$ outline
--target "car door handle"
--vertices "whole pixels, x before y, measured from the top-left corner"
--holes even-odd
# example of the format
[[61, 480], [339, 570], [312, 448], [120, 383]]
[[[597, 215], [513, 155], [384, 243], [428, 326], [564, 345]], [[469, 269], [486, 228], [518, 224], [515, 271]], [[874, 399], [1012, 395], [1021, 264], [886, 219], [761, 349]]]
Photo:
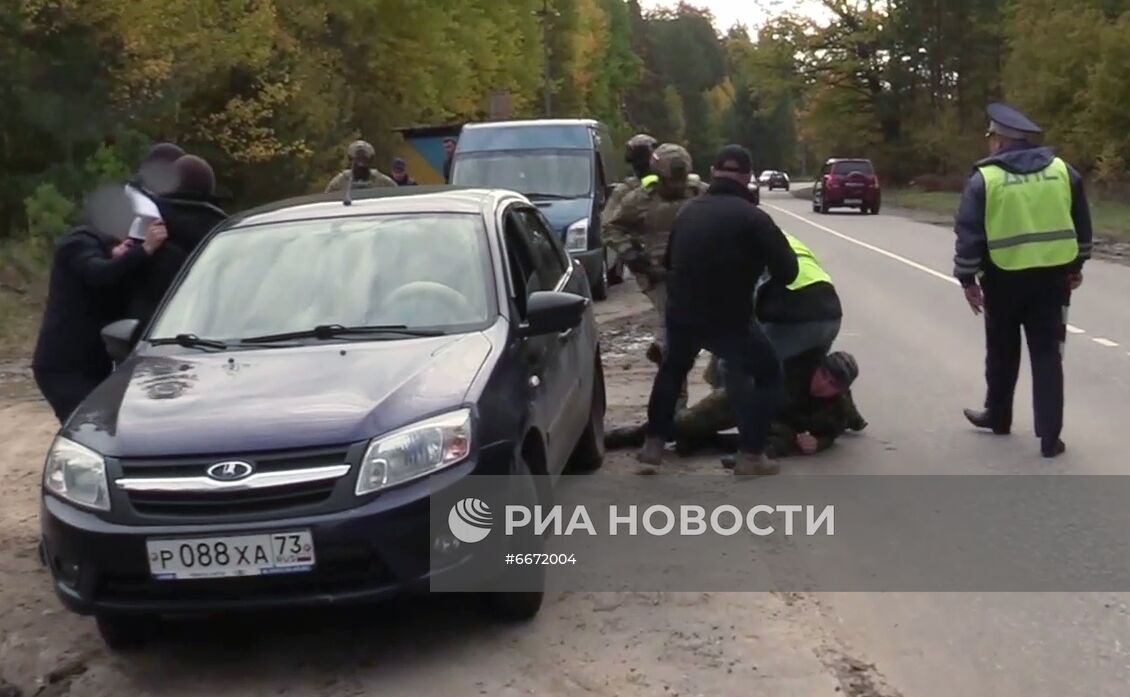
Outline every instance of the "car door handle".
[[570, 328], [570, 329], [563, 331], [558, 334], [558, 341], [561, 343], [566, 343], [572, 336], [574, 332], [574, 328]]

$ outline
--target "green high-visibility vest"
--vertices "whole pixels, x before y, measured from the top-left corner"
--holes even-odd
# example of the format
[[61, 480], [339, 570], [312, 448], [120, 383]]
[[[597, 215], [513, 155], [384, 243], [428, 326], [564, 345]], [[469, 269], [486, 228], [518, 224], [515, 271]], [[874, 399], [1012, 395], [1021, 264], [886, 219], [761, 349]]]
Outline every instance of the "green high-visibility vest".
[[786, 287], [790, 290], [797, 290], [821, 282], [833, 283], [831, 277], [819, 264], [811, 250], [796, 238], [786, 232], [785, 235], [797, 258], [798, 266], [798, 272], [795, 280]]
[[1061, 266], [1071, 263], [1077, 258], [1079, 251], [1074, 223], [1071, 215], [1072, 194], [1069, 170], [1063, 159], [1055, 158], [1049, 166], [1038, 172], [1026, 174], [1011, 173], [994, 164], [979, 167], [986, 186], [985, 227], [990, 260], [997, 267], [1006, 271]]
[[644, 189], [658, 183], [659, 179], [658, 175], [653, 174], [649, 174], [641, 179], [641, 185]]

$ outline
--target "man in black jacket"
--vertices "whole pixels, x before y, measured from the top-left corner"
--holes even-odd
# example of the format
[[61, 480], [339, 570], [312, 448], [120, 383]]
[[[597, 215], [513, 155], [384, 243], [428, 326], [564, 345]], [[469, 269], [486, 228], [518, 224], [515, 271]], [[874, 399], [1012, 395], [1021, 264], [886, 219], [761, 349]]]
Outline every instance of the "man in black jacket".
[[57, 241], [46, 305], [32, 365], [36, 383], [62, 424], [90, 392], [112, 372], [112, 363], [101, 340], [101, 327], [123, 317], [123, 299], [130, 276], [144, 266], [148, 257], [161, 247], [166, 234], [162, 225], [151, 226], [140, 244], [132, 245], [122, 242], [133, 216], [132, 208], [122, 189], [114, 187], [97, 192], [88, 199], [83, 224]]
[[128, 317], [139, 320], [141, 327], [147, 324], [188, 257], [211, 230], [228, 216], [218, 205], [214, 195], [216, 183], [212, 167], [204, 159], [191, 155], [184, 155], [174, 163], [178, 183], [176, 189], [166, 195], [156, 197], [157, 206], [168, 235], [168, 240], [153, 256], [152, 260], [140, 274], [129, 307]]
[[667, 270], [667, 349], [654, 383], [648, 409], [648, 437], [638, 458], [648, 465], [659, 465], [672, 430], [678, 392], [700, 350], [706, 349], [726, 363], [725, 380], [740, 431], [741, 447], [734, 470], [737, 475], [775, 474], [780, 467], [764, 454], [769, 427], [782, 391], [782, 368], [770, 342], [753, 322], [753, 292], [766, 267], [779, 282], [792, 283], [798, 272], [797, 258], [784, 235], [768, 215], [752, 203], [748, 186], [752, 176], [752, 158], [746, 149], [733, 144], [720, 150], [712, 170], [713, 180], [708, 192], [686, 204], [675, 220], [663, 262]]

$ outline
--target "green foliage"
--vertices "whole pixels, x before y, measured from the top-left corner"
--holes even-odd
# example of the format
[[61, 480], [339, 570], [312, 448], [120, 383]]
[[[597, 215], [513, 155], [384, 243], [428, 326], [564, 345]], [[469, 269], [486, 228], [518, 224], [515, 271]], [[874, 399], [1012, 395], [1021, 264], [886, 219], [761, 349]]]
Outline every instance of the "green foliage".
[[130, 168], [113, 147], [103, 144], [87, 159], [83, 167], [87, 184], [91, 189], [106, 183], [117, 181], [119, 182], [129, 178]]
[[49, 239], [64, 233], [72, 222], [72, 218], [76, 211], [76, 205], [61, 194], [53, 184], [48, 182], [40, 185], [24, 201], [28, 223], [28, 233], [32, 238]]

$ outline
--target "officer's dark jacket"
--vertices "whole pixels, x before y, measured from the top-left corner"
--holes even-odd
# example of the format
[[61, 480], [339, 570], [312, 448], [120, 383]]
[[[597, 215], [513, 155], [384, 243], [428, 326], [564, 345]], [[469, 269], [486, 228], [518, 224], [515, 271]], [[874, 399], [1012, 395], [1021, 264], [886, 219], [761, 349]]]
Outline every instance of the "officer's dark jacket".
[[808, 432], [816, 438], [818, 450], [823, 450], [830, 446], [836, 438], [848, 430], [862, 428], [865, 424], [854, 403], [850, 390], [845, 391], [830, 400], [811, 396], [811, 378], [824, 361], [823, 350], [818, 349], [803, 353], [786, 361], [784, 365], [786, 389], [786, 402], [773, 419], [767, 451], [774, 456], [783, 456], [800, 452], [795, 443], [797, 434]]
[[117, 242], [87, 227], [82, 227], [60, 238], [56, 245], [45, 311], [33, 359], [33, 368], [45, 371], [72, 371], [110, 374], [112, 364], [101, 339], [100, 332], [103, 326], [124, 317], [130, 277], [145, 264], [147, 256], [139, 244], [117, 259], [112, 259], [109, 252]]
[[132, 319], [138, 319], [143, 325], [148, 322], [186, 260], [208, 233], [227, 217], [225, 212], [216, 205], [215, 199], [209, 196], [187, 192], [178, 192], [167, 196], [159, 196], [155, 199], [168, 233], [168, 238], [162, 246], [154, 252], [150, 261], [138, 276], [129, 307], [128, 316]]
[[833, 284], [822, 281], [797, 290], [789, 290], [786, 284], [771, 280], [760, 288], [757, 295], [756, 314], [758, 321], [766, 323], [787, 324], [820, 321], [831, 321], [841, 319], [843, 315], [841, 302]]
[[[985, 181], [980, 171], [975, 170], [966, 185], [955, 221], [956, 247], [954, 275], [965, 285], [973, 283], [977, 270], [993, 271], [987, 248], [985, 222], [986, 192]], [[1078, 271], [1090, 257], [1092, 249], [1092, 224], [1082, 178], [1076, 170], [1069, 165], [1072, 193], [1072, 217], [1078, 242], [1079, 252], [1077, 260], [1066, 269], [1059, 269], [1054, 271]], [[1027, 174], [1041, 171], [1052, 163], [1055, 155], [1050, 148], [1021, 144], [1006, 149], [977, 163], [977, 167], [995, 163], [1010, 173]]]
[[664, 259], [667, 270], [667, 316], [669, 323], [698, 328], [705, 332], [742, 331], [753, 318], [753, 292], [759, 279], [767, 267], [774, 278], [790, 284], [799, 272], [796, 256], [784, 235], [771, 218], [751, 202], [748, 189], [744, 184], [726, 179], [719, 179], [712, 183], [705, 195], [694, 198], [683, 206], [674, 222]]

